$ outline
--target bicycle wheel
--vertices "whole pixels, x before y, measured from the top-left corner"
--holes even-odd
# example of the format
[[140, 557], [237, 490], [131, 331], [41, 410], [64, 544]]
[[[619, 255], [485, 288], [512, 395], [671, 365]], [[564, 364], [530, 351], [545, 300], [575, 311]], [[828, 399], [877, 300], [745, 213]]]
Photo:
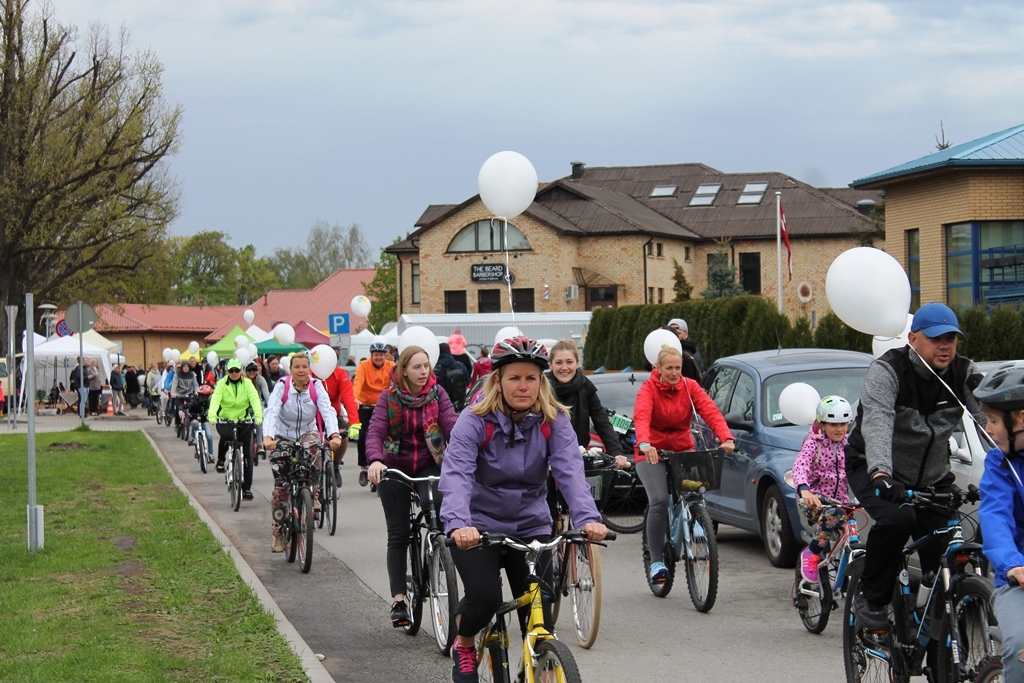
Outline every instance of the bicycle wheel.
[[301, 573], [308, 573], [311, 567], [313, 548], [313, 528], [314, 524], [312, 494], [308, 488], [303, 488], [300, 492], [300, 508], [298, 517], [297, 542]]
[[951, 620], [943, 617], [938, 627], [937, 641], [942, 647], [937, 663], [938, 680], [955, 682], [966, 681], [973, 682], [991, 655], [1000, 651], [1002, 647], [996, 647], [990, 634], [990, 626], [996, 626], [996, 619], [991, 609], [990, 601], [993, 589], [984, 579], [975, 575], [958, 577], [954, 607], [954, 622], [957, 626], [956, 632], [963, 676], [954, 669], [951, 652], [947, 644], [951, 638]]
[[648, 582], [649, 588], [656, 597], [665, 598], [670, 592], [674, 583], [675, 565], [675, 551], [670, 541], [666, 539], [664, 543], [663, 562], [668, 569], [668, 575], [663, 584], [651, 583], [650, 576], [651, 556], [648, 542], [646, 526], [646, 514], [645, 512], [642, 534], [642, 552], [645, 576]]
[[493, 621], [476, 636], [476, 647], [480, 662], [478, 668], [478, 678], [481, 683], [504, 683], [510, 676], [507, 648], [502, 647], [502, 638], [507, 642], [508, 634], [495, 631], [495, 622]]
[[581, 676], [574, 658], [567, 645], [556, 640], [551, 639], [542, 641], [536, 645], [537, 661], [534, 673], [534, 680], [541, 681], [551, 680], [568, 683], [581, 683]]
[[286, 535], [285, 540], [286, 544], [287, 560], [290, 563], [294, 563], [297, 556], [301, 511], [301, 503], [299, 494], [293, 490], [290, 497], [291, 505], [290, 516], [286, 524], [283, 525], [283, 531]]
[[997, 657], [994, 658], [990, 657], [982, 665], [973, 683], [1003, 683], [1004, 679], [1002, 661]]
[[430, 559], [430, 596], [433, 619], [433, 628], [437, 645], [443, 656], [448, 656], [456, 634], [455, 621], [453, 617], [459, 601], [457, 577], [450, 551], [444, 544], [443, 536], [436, 536], [432, 542], [432, 549], [429, 553]]
[[195, 440], [195, 444], [196, 456], [199, 460], [202, 473], [204, 474], [208, 473], [208, 461], [207, 452], [208, 446], [205, 434], [199, 433]]
[[324, 525], [326, 516], [326, 509], [327, 467], [323, 467], [320, 472], [317, 498], [321, 504], [321, 508], [318, 512], [314, 510], [314, 517], [316, 521], [317, 528], [322, 529]]
[[794, 593], [793, 600], [805, 629], [812, 634], [819, 634], [824, 631], [828, 623], [833, 603], [829, 565], [826, 563], [819, 565], [818, 582], [812, 584], [805, 581], [798, 570], [793, 589]]
[[599, 546], [588, 544], [571, 544], [572, 553], [568, 575], [571, 581], [570, 590], [572, 597], [573, 618], [577, 637], [581, 647], [588, 649], [593, 645], [597, 637], [600, 623], [602, 599], [601, 568]]
[[407, 635], [416, 635], [421, 628], [424, 593], [424, 573], [425, 569], [422, 565], [420, 546], [421, 542], [418, 531], [414, 530], [407, 549], [408, 558], [406, 593], [406, 601], [410, 616], [409, 623], [403, 628]]
[[327, 525], [330, 536], [335, 535], [337, 524], [338, 489], [333, 470], [333, 466], [328, 463], [325, 467], [326, 475], [326, 487], [322, 486], [321, 491], [326, 500], [322, 503], [323, 509], [323, 513], [326, 517]]
[[237, 512], [240, 508], [243, 470], [242, 469], [242, 457], [241, 452], [238, 446], [234, 445], [231, 453], [232, 465], [231, 479], [229, 483], [229, 490], [232, 509]]
[[607, 527], [619, 533], [631, 534], [640, 532], [644, 525], [644, 515], [648, 503], [646, 491], [632, 467], [630, 470], [618, 470], [612, 479], [612, 483], [602, 510], [602, 516]]
[[568, 571], [571, 564], [570, 558], [571, 544], [566, 543], [557, 548], [551, 555], [552, 571], [553, 582], [550, 608], [552, 624], [554, 628], [558, 618], [562, 602], [568, 595], [570, 581]]
[[691, 539], [690, 546], [682, 559], [685, 565], [687, 585], [691, 601], [697, 610], [704, 613], [709, 612], [715, 604], [717, 595], [719, 572], [719, 560], [717, 543], [709, 513], [701, 502], [690, 506], [689, 534]]
[[881, 632], [872, 632], [862, 631], [857, 622], [852, 607], [854, 598], [860, 590], [859, 584], [864, 562], [863, 558], [859, 558], [850, 565], [850, 577], [844, 607], [843, 632], [843, 655], [847, 683], [893, 683], [894, 677], [891, 662], [893, 647], [893, 631], [891, 627]]

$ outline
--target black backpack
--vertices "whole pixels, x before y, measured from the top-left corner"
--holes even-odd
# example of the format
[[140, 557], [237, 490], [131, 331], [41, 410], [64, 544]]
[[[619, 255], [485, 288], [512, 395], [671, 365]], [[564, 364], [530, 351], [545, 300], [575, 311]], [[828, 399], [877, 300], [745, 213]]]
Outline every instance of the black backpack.
[[463, 406], [466, 400], [467, 388], [467, 382], [463, 366], [458, 361], [449, 367], [444, 376], [444, 385], [453, 404], [456, 410], [460, 410]]

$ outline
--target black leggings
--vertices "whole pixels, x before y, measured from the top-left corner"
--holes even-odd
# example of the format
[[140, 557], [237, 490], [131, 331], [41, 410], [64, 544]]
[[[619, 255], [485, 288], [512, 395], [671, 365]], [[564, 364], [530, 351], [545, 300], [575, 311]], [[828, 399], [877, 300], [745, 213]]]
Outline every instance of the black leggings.
[[[384, 479], [378, 486], [377, 490], [384, 512], [388, 534], [387, 545], [387, 566], [391, 595], [402, 595], [406, 593], [407, 558], [410, 535], [409, 512], [412, 490], [405, 481]], [[435, 464], [424, 468], [411, 476], [419, 477], [440, 475], [440, 466]], [[441, 496], [437, 488], [438, 484], [433, 484], [435, 509], [439, 514], [441, 503]], [[426, 482], [416, 484], [422, 502], [427, 500]]]
[[[516, 599], [527, 590], [527, 568], [524, 553], [502, 546], [492, 546], [462, 550], [452, 547], [452, 556], [464, 585], [465, 593], [455, 613], [462, 615], [457, 634], [466, 637], [473, 637], [486, 626], [503, 602], [502, 585], [500, 571], [504, 567], [512, 594]], [[552, 572], [550, 552], [544, 552], [535, 566], [543, 582], [549, 586], [552, 582]], [[526, 607], [518, 610], [521, 634], [525, 634], [526, 621], [531, 608]], [[544, 599], [544, 618], [547, 628], [551, 628], [550, 601]], [[546, 542], [552, 540], [548, 534], [519, 539], [527, 543], [536, 540]]]
[[[243, 489], [247, 491], [251, 489], [253, 470], [253, 464], [251, 448], [252, 438], [252, 424], [238, 424], [237, 429], [237, 434], [242, 446], [244, 456]], [[228, 446], [233, 437], [233, 424], [216, 424], [217, 430], [220, 437], [218, 445], [218, 453], [217, 460], [218, 464], [224, 464]]]
[[357, 446], [358, 459], [357, 463], [359, 467], [366, 467], [368, 463], [366, 459], [366, 439], [373, 410], [373, 406], [362, 405], [358, 407], [358, 418], [361, 424]]

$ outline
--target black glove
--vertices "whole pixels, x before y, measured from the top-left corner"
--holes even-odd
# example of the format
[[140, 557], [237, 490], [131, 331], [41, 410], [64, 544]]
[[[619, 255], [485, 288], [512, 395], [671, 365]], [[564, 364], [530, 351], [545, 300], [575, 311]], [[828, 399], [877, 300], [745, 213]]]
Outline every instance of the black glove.
[[888, 475], [883, 475], [873, 479], [872, 482], [874, 486], [875, 495], [881, 499], [896, 503], [906, 502], [908, 500], [906, 488], [902, 483], [894, 480]]

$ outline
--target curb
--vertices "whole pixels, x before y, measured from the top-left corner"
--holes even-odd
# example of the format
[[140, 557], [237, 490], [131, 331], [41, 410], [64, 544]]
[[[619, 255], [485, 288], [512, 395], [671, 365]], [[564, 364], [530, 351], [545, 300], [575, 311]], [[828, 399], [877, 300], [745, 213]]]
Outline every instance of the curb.
[[145, 429], [141, 430], [160, 458], [171, 477], [174, 485], [187, 496], [189, 503], [197, 512], [200, 518], [209, 528], [226, 553], [232, 558], [241, 578], [252, 590], [266, 610], [274, 616], [278, 630], [301, 661], [304, 670], [311, 683], [335, 683], [334, 679], [281, 610], [259, 578], [220, 527], [198, 502], [169, 465], [159, 447]]

